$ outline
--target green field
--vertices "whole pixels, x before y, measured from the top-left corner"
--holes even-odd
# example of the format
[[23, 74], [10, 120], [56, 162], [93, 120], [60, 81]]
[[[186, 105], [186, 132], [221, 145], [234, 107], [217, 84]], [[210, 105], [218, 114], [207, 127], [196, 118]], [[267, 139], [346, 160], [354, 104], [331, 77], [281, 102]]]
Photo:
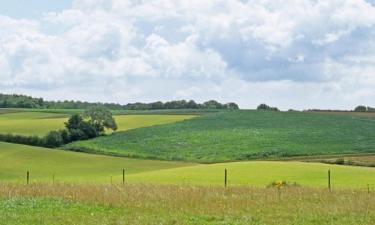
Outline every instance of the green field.
[[282, 224], [309, 225], [373, 225], [375, 221], [375, 194], [359, 190], [336, 190], [331, 192], [326, 189], [314, 189], [295, 187], [281, 189], [280, 193], [274, 188], [257, 188], [239, 187], [226, 189], [219, 187], [204, 187], [160, 185], [105, 185], [38, 184], [24, 185], [0, 184], [0, 224], [9, 225], [73, 224], [80, 225], [107, 225], [111, 224], [152, 225], [158, 224], [173, 225], [278, 225]]
[[[0, 110], [0, 133], [8, 133], [26, 135], [33, 135], [42, 136], [46, 134], [50, 131], [64, 128], [64, 122], [67, 121], [69, 114], [59, 113], [52, 111], [54, 110], [39, 112], [29, 112], [22, 110]], [[117, 130], [122, 131], [142, 127], [144, 127], [174, 122], [194, 117], [194, 115], [116, 115], [115, 118], [118, 124], [119, 129]]]
[[0, 142], [0, 181], [9, 181], [24, 182], [26, 171], [30, 171], [31, 175], [31, 180], [36, 181], [44, 181], [51, 182], [54, 174], [56, 181], [83, 182], [109, 182], [112, 175], [122, 174], [122, 170], [126, 168], [126, 174], [130, 174], [156, 170], [192, 165], [178, 162], [142, 160], [88, 154], [34, 147]]
[[71, 152], [4, 143], [0, 143], [0, 180], [25, 182], [25, 172], [29, 170], [33, 181], [51, 182], [54, 174], [56, 181], [73, 182], [94, 182], [106, 183], [112, 181], [116, 183], [122, 182], [122, 169], [126, 169], [126, 180], [130, 183], [182, 184], [191, 185], [206, 185], [223, 186], [224, 169], [228, 169], [228, 185], [244, 185], [265, 187], [274, 181], [285, 180], [291, 183], [295, 182], [302, 186], [319, 187], [325, 187], [327, 183], [327, 170], [330, 169], [332, 173], [332, 186], [339, 188], [365, 188], [367, 184], [375, 185], [375, 168], [368, 168], [332, 165], [317, 163], [289, 162], [244, 162], [203, 165], [163, 161], [133, 159]]
[[269, 158], [278, 159], [282, 157], [355, 153], [375, 153], [375, 117], [367, 117], [348, 115], [291, 112], [241, 111], [208, 114], [195, 118], [176, 123], [137, 129], [116, 133], [112, 135], [91, 140], [72, 143], [64, 148], [69, 149], [123, 156], [172, 160], [180, 160], [200, 162], [213, 162]]

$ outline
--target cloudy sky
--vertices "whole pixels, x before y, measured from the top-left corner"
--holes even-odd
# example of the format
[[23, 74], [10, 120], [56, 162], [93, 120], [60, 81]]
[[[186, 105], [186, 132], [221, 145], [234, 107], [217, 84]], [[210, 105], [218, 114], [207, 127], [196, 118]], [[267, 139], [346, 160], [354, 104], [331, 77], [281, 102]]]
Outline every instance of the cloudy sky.
[[188, 0], [14, 0], [0, 2], [0, 93], [21, 93], [49, 99], [68, 99], [125, 103], [138, 101], [147, 102], [160, 100], [193, 99], [199, 102], [215, 98], [222, 102], [235, 101], [243, 108], [253, 108], [263, 102], [285, 109], [327, 108], [350, 109], [359, 104], [375, 106], [375, 0]]

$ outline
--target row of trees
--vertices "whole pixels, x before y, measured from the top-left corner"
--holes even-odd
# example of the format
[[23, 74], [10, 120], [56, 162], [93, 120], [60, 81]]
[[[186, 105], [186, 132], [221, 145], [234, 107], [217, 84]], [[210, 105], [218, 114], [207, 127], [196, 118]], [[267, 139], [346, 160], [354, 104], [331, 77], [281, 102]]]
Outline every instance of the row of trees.
[[117, 104], [113, 103], [93, 103], [77, 101], [46, 101], [41, 98], [34, 98], [29, 96], [21, 95], [12, 95], [0, 94], [0, 108], [39, 108], [62, 109], [86, 109], [93, 106], [101, 106], [111, 110], [149, 110], [172, 109], [239, 109], [239, 106], [235, 103], [229, 103], [223, 104], [213, 100], [208, 101], [201, 104], [191, 100], [189, 101], [183, 100], [164, 102], [166, 103], [160, 101], [151, 103], [131, 103], [124, 105]]
[[374, 108], [367, 106], [357, 106], [354, 110], [354, 111], [359, 112], [375, 112], [375, 108]]
[[257, 108], [257, 110], [263, 110], [274, 111], [278, 111], [280, 110], [276, 107], [273, 107], [269, 106], [266, 104], [260, 104]]
[[43, 137], [31, 136], [27, 136], [8, 134], [0, 134], [0, 141], [22, 144], [37, 146], [48, 147], [58, 147], [71, 142], [81, 140], [85, 140], [97, 137], [105, 134], [105, 129], [117, 130], [117, 125], [113, 117], [111, 112], [107, 109], [103, 107], [99, 107], [91, 107], [84, 112], [83, 115], [72, 115], [65, 124], [65, 129], [52, 131]]

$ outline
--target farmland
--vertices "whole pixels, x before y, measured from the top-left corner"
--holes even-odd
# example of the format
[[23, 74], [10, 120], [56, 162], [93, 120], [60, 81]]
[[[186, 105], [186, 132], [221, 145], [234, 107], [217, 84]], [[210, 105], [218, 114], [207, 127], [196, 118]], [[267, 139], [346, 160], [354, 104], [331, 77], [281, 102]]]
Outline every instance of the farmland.
[[292, 183], [296, 183], [305, 187], [326, 187], [327, 181], [327, 170], [331, 169], [333, 178], [332, 186], [336, 188], [364, 188], [369, 184], [375, 186], [375, 168], [366, 168], [346, 166], [330, 165], [318, 163], [288, 162], [263, 162], [259, 161], [251, 162], [223, 163], [204, 165], [176, 162], [134, 159], [96, 155], [41, 148], [12, 144], [0, 143], [0, 160], [4, 163], [0, 164], [0, 180], [12, 182], [25, 182], [25, 172], [30, 170], [32, 182], [52, 182], [53, 175], [56, 182], [81, 182], [118, 183], [122, 182], [122, 169], [126, 169], [126, 182], [133, 183], [176, 184], [222, 186], [224, 169], [229, 170], [228, 184], [236, 186], [243, 185], [265, 187], [274, 181], [283, 180]]
[[0, 184], [0, 224], [12, 225], [19, 224], [37, 225], [42, 224], [95, 224], [99, 225], [108, 224], [143, 224], [212, 225], [223, 224], [236, 225], [251, 224], [260, 225], [287, 224], [310, 225], [322, 224], [355, 225], [374, 224], [375, 218], [375, 194], [358, 190], [340, 190], [332, 192], [322, 189], [297, 188], [293, 187], [282, 189], [281, 195], [273, 188], [260, 188], [238, 187], [224, 189], [220, 187], [200, 187], [185, 185], [181, 186], [161, 185], [104, 185], [36, 184], [26, 185]]
[[122, 170], [126, 168], [126, 173], [129, 174], [177, 167], [191, 165], [183, 163], [162, 161], [140, 160], [124, 158], [95, 155], [48, 149], [15, 144], [4, 143], [0, 142], [0, 159], [2, 163], [0, 165], [0, 181], [13, 181], [17, 182], [24, 181], [26, 171], [30, 171], [32, 180], [41, 182], [42, 181], [51, 182], [54, 174], [56, 181], [69, 182], [110, 182], [111, 175], [121, 174]]
[[[61, 112], [69, 112], [67, 111], [59, 111], [47, 110], [39, 112], [38, 111], [8, 110], [2, 110], [0, 114], [0, 133], [8, 133], [26, 135], [35, 135], [42, 136], [53, 130], [62, 129], [69, 115]], [[174, 122], [194, 117], [194, 115], [120, 115], [116, 115], [115, 118], [118, 124], [119, 130], [120, 131], [142, 127]]]
[[[361, 153], [373, 153], [374, 117], [355, 115], [287, 112], [225, 111], [199, 114], [191, 113], [174, 113], [115, 115], [120, 131], [87, 141], [73, 143], [63, 148], [98, 153], [92, 154], [56, 149], [41, 148], [0, 142], [0, 224], [123, 224], [214, 224], [299, 224], [303, 225], [322, 224], [338, 224], [343, 225], [374, 224], [375, 218], [375, 168], [319, 163], [320, 157], [326, 160], [336, 160], [340, 158], [366, 163], [373, 163], [373, 155], [366, 155]], [[0, 133], [6, 132], [30, 135], [43, 135], [51, 130], [61, 128], [69, 115], [70, 111], [0, 110]], [[276, 161], [291, 156], [300, 156], [303, 161], [316, 157], [316, 162], [286, 161]], [[280, 190], [270, 185], [277, 181], [286, 181], [287, 185]], [[327, 187], [328, 169], [331, 173], [331, 192]], [[227, 170], [227, 187], [224, 188], [224, 170]], [[26, 185], [26, 171], [30, 172], [30, 183]], [[121, 175], [125, 168], [125, 184]], [[250, 161], [246, 159], [257, 159], [260, 161]], [[132, 158], [110, 156], [128, 156]]]
[[375, 153], [375, 118], [358, 116], [313, 113], [287, 112], [245, 111], [239, 111], [225, 112], [209, 114], [176, 123], [137, 129], [121, 132], [87, 141], [77, 142], [68, 145], [64, 148], [113, 155], [170, 160], [178, 160], [200, 162], [217, 162], [256, 159], [278, 159], [282, 157], [358, 153]]

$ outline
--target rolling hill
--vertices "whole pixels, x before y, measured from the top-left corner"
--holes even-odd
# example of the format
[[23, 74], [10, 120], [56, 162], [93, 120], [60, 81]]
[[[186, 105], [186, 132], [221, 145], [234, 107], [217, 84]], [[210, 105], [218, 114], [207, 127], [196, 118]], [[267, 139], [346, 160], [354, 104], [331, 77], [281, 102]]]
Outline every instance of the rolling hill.
[[302, 186], [317, 187], [325, 187], [327, 183], [327, 170], [332, 169], [332, 184], [334, 188], [365, 188], [367, 184], [375, 186], [375, 168], [367, 168], [347, 166], [330, 165], [318, 163], [286, 162], [275, 162], [267, 161], [226, 163], [210, 164], [211, 165], [151, 160], [132, 159], [121, 157], [115, 157], [41, 148], [0, 142], [0, 182], [25, 182], [26, 171], [30, 171], [31, 182], [44, 182], [51, 183], [54, 175], [55, 182], [92, 183], [122, 183], [122, 169], [126, 169], [126, 183], [135, 183], [172, 184], [223, 186], [224, 169], [228, 169], [228, 185], [244, 185], [264, 187], [274, 181], [285, 180], [291, 183], [295, 182]]
[[179, 160], [199, 162], [217, 162], [256, 159], [277, 159], [283, 157], [354, 153], [375, 153], [375, 118], [347, 115], [293, 112], [242, 111], [235, 111], [214, 113], [175, 123], [136, 129], [123, 132], [117, 132], [111, 135], [86, 141], [76, 142], [65, 146], [66, 149], [112, 155], [169, 160]]
[[[4, 109], [0, 111], [0, 133], [8, 133], [24, 135], [33, 135], [42, 136], [46, 134], [50, 131], [64, 128], [64, 123], [69, 116], [68, 111], [56, 111], [52, 110], [38, 111], [12, 110]], [[123, 131], [136, 128], [175, 122], [178, 121], [195, 117], [195, 115], [115, 115], [116, 123], [117, 121], [119, 131]]]

